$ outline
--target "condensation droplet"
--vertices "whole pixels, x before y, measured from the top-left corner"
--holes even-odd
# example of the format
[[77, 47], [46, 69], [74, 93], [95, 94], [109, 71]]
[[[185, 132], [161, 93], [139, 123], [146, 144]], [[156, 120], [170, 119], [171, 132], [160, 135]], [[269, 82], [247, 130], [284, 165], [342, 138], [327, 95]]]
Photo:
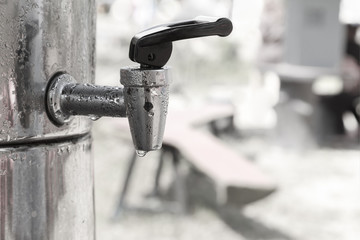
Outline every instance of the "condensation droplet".
[[101, 118], [101, 116], [94, 115], [90, 115], [89, 118], [93, 121], [95, 121]]
[[144, 157], [147, 153], [147, 151], [140, 150], [136, 150], [137, 155], [140, 157]]

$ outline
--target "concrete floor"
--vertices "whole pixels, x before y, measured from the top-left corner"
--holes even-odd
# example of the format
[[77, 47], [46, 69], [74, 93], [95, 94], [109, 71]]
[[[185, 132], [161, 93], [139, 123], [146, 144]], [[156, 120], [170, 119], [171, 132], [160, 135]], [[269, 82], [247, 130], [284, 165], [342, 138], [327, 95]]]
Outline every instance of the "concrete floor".
[[[116, 131], [116, 122], [112, 119], [102, 119], [95, 123], [93, 132], [94, 142], [97, 230], [97, 239], [282, 239], [327, 240], [331, 239], [352, 240], [357, 240], [360, 235], [360, 187], [360, 151], [355, 149], [351, 150], [339, 149], [315, 149], [301, 152], [276, 146], [260, 138], [252, 137], [235, 141], [230, 137], [223, 138], [240, 153], [244, 153], [244, 148], [257, 166], [275, 179], [278, 185], [278, 191], [267, 198], [255, 203], [239, 208], [215, 208], [207, 203], [206, 199], [198, 201], [192, 206], [192, 211], [187, 215], [182, 215], [167, 213], [126, 212], [116, 221], [110, 220], [114, 213], [120, 190], [124, 179], [129, 157], [133, 152], [131, 144], [123, 140]], [[128, 200], [129, 204], [136, 205], [147, 204], [149, 200], [144, 200], [143, 196], [151, 190], [152, 183], [157, 162], [158, 153], [151, 153], [144, 158], [139, 159], [133, 178]], [[193, 192], [200, 191], [201, 185], [194, 181], [189, 190]]]

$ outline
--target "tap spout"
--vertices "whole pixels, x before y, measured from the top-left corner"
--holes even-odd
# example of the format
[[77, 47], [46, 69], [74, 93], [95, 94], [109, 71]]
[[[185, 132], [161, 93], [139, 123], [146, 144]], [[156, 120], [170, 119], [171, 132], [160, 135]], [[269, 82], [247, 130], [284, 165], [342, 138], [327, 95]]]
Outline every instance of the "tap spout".
[[127, 111], [127, 115], [134, 146], [136, 150], [145, 152], [160, 149], [162, 145], [168, 107], [170, 75], [168, 67], [155, 69], [138, 67], [125, 67], [120, 69], [120, 81], [124, 87], [124, 99]]

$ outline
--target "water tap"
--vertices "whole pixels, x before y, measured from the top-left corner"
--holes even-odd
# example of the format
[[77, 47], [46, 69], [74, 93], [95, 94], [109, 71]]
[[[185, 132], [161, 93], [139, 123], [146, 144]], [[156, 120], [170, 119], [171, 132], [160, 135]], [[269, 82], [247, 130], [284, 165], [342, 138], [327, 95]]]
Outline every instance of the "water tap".
[[94, 120], [103, 116], [120, 117], [128, 117], [133, 143], [138, 155], [144, 155], [149, 151], [161, 149], [166, 119], [169, 95], [169, 68], [164, 67], [172, 53], [172, 41], [216, 35], [224, 37], [229, 35], [232, 30], [232, 22], [226, 18], [198, 17], [193, 20], [161, 25], [148, 29], [137, 34], [131, 40], [129, 52], [129, 58], [140, 65], [136, 66], [126, 67], [120, 69], [120, 81], [123, 87], [111, 87], [88, 84], [80, 84], [70, 75], [64, 72], [56, 74], [49, 83], [46, 96], [48, 116], [55, 125], [61, 126], [68, 123], [77, 115], [83, 115], [88, 116]]

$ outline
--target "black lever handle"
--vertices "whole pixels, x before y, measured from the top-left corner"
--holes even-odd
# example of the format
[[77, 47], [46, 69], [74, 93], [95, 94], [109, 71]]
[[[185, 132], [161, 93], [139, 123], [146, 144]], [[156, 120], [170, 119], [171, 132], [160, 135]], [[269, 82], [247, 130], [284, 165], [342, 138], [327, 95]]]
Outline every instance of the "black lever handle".
[[153, 68], [160, 68], [165, 65], [171, 56], [172, 48], [172, 41], [216, 35], [223, 37], [228, 36], [232, 31], [232, 24], [230, 20], [226, 18], [198, 17], [193, 20], [161, 25], [148, 29], [137, 34], [133, 37], [130, 44], [129, 57], [132, 61], [140, 63], [142, 67]]

